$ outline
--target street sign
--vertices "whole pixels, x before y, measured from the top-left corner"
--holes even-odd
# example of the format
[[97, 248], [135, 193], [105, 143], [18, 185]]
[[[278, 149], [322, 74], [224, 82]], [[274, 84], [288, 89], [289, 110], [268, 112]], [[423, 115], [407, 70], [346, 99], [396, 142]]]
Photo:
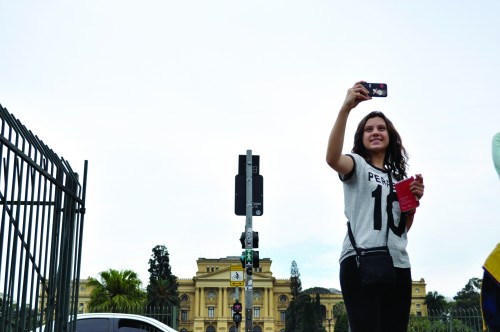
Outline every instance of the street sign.
[[231, 266], [230, 269], [230, 286], [244, 286], [244, 277], [243, 268], [240, 266]]
[[[252, 157], [252, 216], [263, 216], [263, 176], [259, 174], [260, 172], [260, 156], [254, 154]], [[239, 155], [239, 160], [238, 173], [235, 177], [235, 214], [239, 216], [245, 216], [247, 203], [246, 192], [246, 185], [247, 181], [246, 172], [246, 155]]]

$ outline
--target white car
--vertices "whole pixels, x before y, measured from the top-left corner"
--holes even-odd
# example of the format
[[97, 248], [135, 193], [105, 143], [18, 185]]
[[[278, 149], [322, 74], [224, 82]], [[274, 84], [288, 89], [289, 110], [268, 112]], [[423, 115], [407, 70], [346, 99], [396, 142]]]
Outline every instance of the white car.
[[[153, 318], [132, 314], [110, 313], [90, 313], [88, 314], [81, 314], [77, 315], [76, 328], [76, 332], [156, 332], [177, 332], [177, 331]], [[44, 327], [36, 331], [45, 331]]]

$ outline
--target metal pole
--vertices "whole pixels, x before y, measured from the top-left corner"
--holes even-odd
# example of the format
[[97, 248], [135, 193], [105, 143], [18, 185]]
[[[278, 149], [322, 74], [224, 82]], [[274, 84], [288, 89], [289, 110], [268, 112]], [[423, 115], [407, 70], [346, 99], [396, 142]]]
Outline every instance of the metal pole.
[[[236, 286], [235, 289], [235, 300], [236, 302], [240, 302], [239, 299], [239, 286]], [[237, 332], [241, 331], [240, 330], [239, 324], [237, 324], [236, 331]]]
[[[248, 256], [253, 254], [253, 243], [252, 214], [253, 210], [252, 173], [252, 151], [247, 149], [246, 160], [246, 213], [245, 236], [246, 236], [245, 243], [246, 250], [245, 254]], [[252, 275], [247, 273], [245, 283], [245, 332], [253, 332], [253, 310], [252, 306], [253, 296], [253, 282]], [[253, 262], [252, 264], [253, 256], [250, 260], [246, 259], [246, 270], [253, 268]]]

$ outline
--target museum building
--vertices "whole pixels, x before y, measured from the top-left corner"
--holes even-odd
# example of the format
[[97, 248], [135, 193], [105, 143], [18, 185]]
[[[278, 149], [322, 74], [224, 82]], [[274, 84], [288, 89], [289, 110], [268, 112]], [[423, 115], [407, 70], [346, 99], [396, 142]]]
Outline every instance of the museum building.
[[[179, 332], [237, 332], [233, 317], [232, 307], [238, 298], [240, 303], [245, 304], [245, 294], [244, 287], [231, 286], [231, 270], [237, 267], [241, 268], [240, 256], [231, 256], [224, 258], [214, 259], [198, 258], [197, 263], [197, 272], [193, 278], [178, 278], [178, 291], [180, 299], [179, 315], [178, 319], [179, 327]], [[252, 305], [253, 315], [253, 332], [285, 332], [286, 311], [292, 298], [289, 276], [282, 278], [274, 278], [271, 268], [271, 258], [260, 259], [260, 268], [254, 268], [252, 273], [253, 295]], [[333, 332], [335, 321], [333, 315], [333, 307], [338, 303], [343, 301], [342, 294], [337, 289], [330, 289], [330, 294], [320, 294], [320, 301], [324, 315], [323, 322], [326, 331]], [[425, 279], [413, 281], [411, 313], [417, 316], [426, 316], [427, 312], [425, 303], [426, 289]], [[87, 313], [92, 289], [88, 285], [88, 279], [80, 279], [78, 313]], [[240, 327], [239, 331], [244, 331], [244, 321]]]
[[[231, 267], [241, 267], [240, 256], [232, 256], [224, 258], [214, 259], [198, 258], [197, 263], [197, 271], [195, 276], [188, 279], [182, 278], [178, 279], [180, 303], [179, 332], [234, 332], [238, 331], [233, 320], [232, 306], [238, 298], [240, 303], [245, 304], [245, 294], [244, 287], [231, 286]], [[292, 298], [289, 277], [280, 279], [273, 276], [271, 269], [272, 261], [268, 258], [260, 259], [260, 267], [253, 269], [252, 277], [253, 291], [252, 309], [253, 313], [253, 332], [285, 332], [286, 311]], [[328, 332], [333, 331], [334, 324], [333, 309], [334, 305], [343, 301], [341, 293], [335, 289], [329, 294], [320, 294], [320, 301], [325, 313], [323, 324]], [[413, 281], [411, 313], [417, 316], [426, 315], [425, 303], [426, 285], [424, 279]], [[244, 318], [245, 307], [242, 313]], [[244, 321], [240, 324], [244, 327]], [[240, 331], [245, 330], [240, 327]]]

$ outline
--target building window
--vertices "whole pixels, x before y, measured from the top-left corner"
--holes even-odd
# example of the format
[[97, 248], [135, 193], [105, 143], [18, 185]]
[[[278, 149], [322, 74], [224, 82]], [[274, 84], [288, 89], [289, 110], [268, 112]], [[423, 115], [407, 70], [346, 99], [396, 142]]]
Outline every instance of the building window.
[[215, 307], [211, 306], [209, 307], [208, 308], [208, 317], [210, 318], [214, 318], [214, 308]]
[[285, 322], [286, 320], [286, 310], [281, 310], [280, 313], [280, 318], [281, 322]]
[[415, 288], [415, 293], [419, 293], [420, 289], [419, 291], [419, 288]]
[[181, 321], [185, 321], [184, 322], [188, 320], [188, 311], [186, 310], [182, 310], [181, 313]]
[[262, 332], [262, 328], [259, 326], [254, 326], [253, 328], [253, 332]]
[[260, 307], [254, 307], [254, 318], [260, 318]]
[[421, 308], [421, 304], [419, 303], [417, 303], [416, 306], [417, 309], [420, 309]]
[[421, 311], [417, 311], [416, 314], [417, 317], [422, 317], [422, 312]]
[[210, 300], [214, 300], [217, 296], [216, 292], [214, 291], [209, 291], [207, 295], [208, 299]]
[[216, 330], [214, 326], [209, 326], [208, 328], [207, 326], [206, 332], [216, 332]]
[[185, 294], [184, 293], [181, 297], [181, 301], [184, 302], [190, 301], [189, 300], [189, 296]]
[[206, 272], [210, 272], [210, 267], [208, 265], [206, 270], [208, 271]]
[[281, 295], [279, 298], [279, 302], [282, 303], [286, 303], [288, 299], [286, 295]]

